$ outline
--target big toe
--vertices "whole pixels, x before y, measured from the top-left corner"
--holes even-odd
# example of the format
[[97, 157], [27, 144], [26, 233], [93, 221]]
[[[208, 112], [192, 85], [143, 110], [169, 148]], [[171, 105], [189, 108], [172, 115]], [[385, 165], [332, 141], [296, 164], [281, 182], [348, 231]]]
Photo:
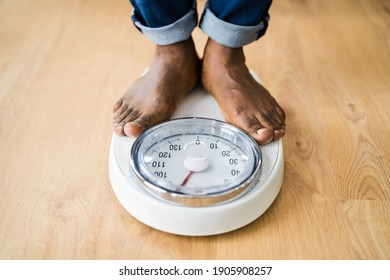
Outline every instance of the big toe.
[[237, 125], [252, 137], [257, 143], [261, 145], [269, 143], [274, 140], [274, 129], [272, 123], [262, 118], [256, 117], [249, 117], [245, 115], [241, 118], [236, 118], [234, 123]]
[[123, 131], [126, 136], [132, 137], [136, 137], [140, 135], [140, 134], [146, 129], [142, 127], [136, 122], [130, 122], [125, 124]]
[[161, 116], [158, 114], [151, 114], [145, 113], [143, 114], [133, 121], [126, 123], [123, 130], [126, 135], [132, 137], [137, 137], [145, 130], [162, 121], [166, 120], [166, 118]]
[[274, 136], [273, 130], [266, 128], [261, 128], [257, 130], [252, 132], [250, 135], [255, 139], [255, 141], [261, 145], [270, 143], [273, 140]]

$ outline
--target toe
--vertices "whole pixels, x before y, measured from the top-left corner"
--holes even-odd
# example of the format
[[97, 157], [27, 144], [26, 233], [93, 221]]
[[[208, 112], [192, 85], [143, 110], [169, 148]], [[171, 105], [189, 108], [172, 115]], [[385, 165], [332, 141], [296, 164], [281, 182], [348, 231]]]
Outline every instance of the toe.
[[284, 126], [285, 126], [285, 114], [283, 110], [279, 107], [274, 107], [273, 110], [272, 115], [274, 122], [275, 125], [273, 126], [276, 128], [280, 128]]
[[122, 106], [118, 107], [113, 113], [113, 117], [114, 119], [119, 117], [122, 114], [128, 109], [128, 105], [126, 104], [122, 104]]
[[123, 126], [128, 122], [130, 122], [137, 118], [139, 116], [139, 112], [130, 108], [129, 108], [125, 111], [119, 116], [115, 119], [114, 118], [114, 123], [120, 124]]
[[284, 122], [286, 118], [286, 115], [284, 111], [281, 107], [277, 106], [276, 108], [275, 106], [275, 109], [278, 113], [283, 121]]
[[251, 133], [250, 135], [254, 138], [257, 143], [261, 145], [270, 143], [273, 139], [274, 136], [273, 131], [267, 128], [261, 128], [256, 131]]
[[[262, 144], [268, 143], [272, 141], [276, 141], [283, 137], [285, 133], [286, 127], [284, 122], [284, 118], [275, 108], [272, 113], [262, 114], [258, 115], [257, 118], [259, 122], [264, 128], [264, 129], [268, 129], [269, 132], [264, 132], [266, 131], [262, 129], [258, 131], [257, 130], [257, 134], [261, 134], [262, 135], [262, 139], [265, 139], [265, 141], [261, 141], [261, 145]], [[271, 133], [272, 133], [272, 137], [269, 137]]]
[[266, 144], [272, 141], [274, 136], [273, 133], [274, 127], [273, 129], [272, 124], [266, 117], [258, 117], [254, 116], [250, 117], [246, 116], [242, 116], [244, 117], [240, 119], [236, 119], [233, 123], [238, 124], [238, 126], [250, 135], [259, 145]]
[[138, 117], [139, 117], [139, 113], [135, 110], [129, 108], [126, 110], [119, 116], [113, 121], [113, 128], [116, 133], [121, 136], [124, 136], [129, 135], [125, 132], [125, 128], [127, 123], [131, 123], [133, 121]]
[[281, 128], [274, 131], [274, 134], [273, 141], [276, 141], [283, 137], [285, 134], [285, 128], [284, 126], [282, 127]]
[[274, 128], [276, 122], [273, 116], [274, 115], [267, 112], [266, 113], [260, 112], [258, 112], [260, 113], [255, 114], [255, 118], [258, 123], [263, 127], [267, 128], [271, 130]]
[[158, 114], [147, 113], [149, 112], [145, 112], [139, 116], [131, 122], [127, 122], [124, 126], [124, 133], [128, 136], [138, 137], [143, 131], [162, 121], [168, 119], [162, 116], [161, 116], [157, 113]]
[[123, 99], [119, 99], [114, 105], [113, 108], [113, 112], [115, 112], [122, 107], [123, 101]]
[[131, 115], [132, 109], [128, 108], [127, 105], [125, 106], [123, 106], [114, 113], [113, 119], [113, 123], [118, 123], [122, 122], [130, 113]]
[[135, 137], [139, 136], [142, 132], [143, 131], [142, 127], [141, 127], [135, 122], [128, 122], [130, 123], [126, 123], [123, 130], [124, 134], [129, 137]]
[[125, 136], [124, 130], [122, 125], [118, 124], [115, 124], [113, 128], [114, 132], [118, 135], [121, 136]]

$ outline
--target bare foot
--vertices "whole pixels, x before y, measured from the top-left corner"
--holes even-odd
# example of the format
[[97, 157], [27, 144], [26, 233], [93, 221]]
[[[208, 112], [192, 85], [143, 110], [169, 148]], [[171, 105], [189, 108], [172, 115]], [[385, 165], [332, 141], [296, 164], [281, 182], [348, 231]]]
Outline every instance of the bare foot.
[[142, 77], [135, 81], [123, 95], [115, 104], [113, 110], [113, 129], [119, 135], [124, 136], [124, 135], [136, 137], [146, 129], [163, 121], [167, 120], [171, 117], [179, 102], [184, 96], [192, 90], [198, 81], [199, 74], [199, 61], [192, 38], [188, 40], [167, 46], [157, 46], [155, 52], [154, 58], [148, 72]]
[[280, 139], [285, 133], [285, 113], [268, 91], [253, 78], [248, 69], [245, 63], [245, 57], [243, 52], [243, 48], [230, 48], [220, 45], [210, 38], [205, 47], [201, 77], [203, 85], [205, 88], [216, 100], [221, 109], [226, 121], [240, 128], [249, 134], [260, 144], [265, 144]]

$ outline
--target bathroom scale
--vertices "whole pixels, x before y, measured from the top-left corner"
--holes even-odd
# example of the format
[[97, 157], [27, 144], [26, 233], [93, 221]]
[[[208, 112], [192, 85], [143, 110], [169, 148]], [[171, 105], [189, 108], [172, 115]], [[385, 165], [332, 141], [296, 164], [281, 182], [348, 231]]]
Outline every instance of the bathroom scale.
[[[282, 139], [260, 146], [250, 137], [239, 129], [225, 122], [215, 99], [200, 86], [185, 97], [170, 120], [150, 128], [136, 138], [118, 136], [113, 132], [109, 157], [109, 176], [114, 193], [121, 204], [134, 218], [151, 227], [169, 233], [190, 236], [203, 236], [220, 234], [240, 228], [254, 221], [264, 213], [275, 199], [280, 190], [284, 172], [283, 150]], [[251, 72], [255, 79], [259, 80], [255, 73]]]

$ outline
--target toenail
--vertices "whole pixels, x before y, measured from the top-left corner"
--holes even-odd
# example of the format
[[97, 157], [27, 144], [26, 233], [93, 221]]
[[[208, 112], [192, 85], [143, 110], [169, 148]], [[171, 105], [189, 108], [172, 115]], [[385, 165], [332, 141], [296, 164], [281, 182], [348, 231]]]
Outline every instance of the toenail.
[[124, 127], [124, 131], [130, 131], [131, 127], [131, 123], [126, 123]]
[[271, 143], [274, 139], [274, 133], [272, 133], [272, 137], [264, 144], [268, 144]]
[[[261, 135], [268, 132], [268, 133], [272, 134], [270, 135], [266, 138], [265, 139], [269, 138], [268, 139], [268, 140], [263, 143], [266, 144], [267, 144], [273, 141], [274, 137], [274, 132], [269, 129], [265, 128], [262, 128], [258, 129], [256, 133], [259, 135]], [[264, 135], [263, 136], [264, 138]]]
[[269, 129], [265, 128], [261, 128], [256, 131], [257, 134], [261, 134], [267, 131], [269, 131]]

